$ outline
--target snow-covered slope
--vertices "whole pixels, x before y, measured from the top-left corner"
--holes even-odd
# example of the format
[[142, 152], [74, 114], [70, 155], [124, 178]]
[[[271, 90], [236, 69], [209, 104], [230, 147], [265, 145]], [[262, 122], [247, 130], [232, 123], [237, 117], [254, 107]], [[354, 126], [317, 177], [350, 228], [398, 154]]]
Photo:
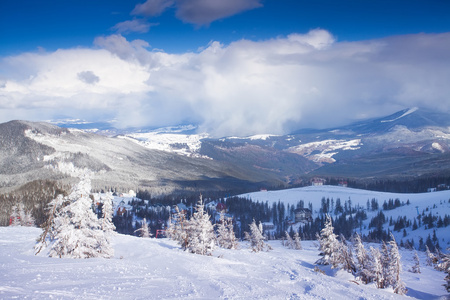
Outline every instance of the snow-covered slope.
[[[342, 271], [336, 272], [325, 267], [326, 275], [314, 271], [314, 263], [318, 257], [318, 251], [312, 242], [303, 242], [304, 250], [297, 251], [284, 248], [278, 241], [271, 242], [274, 251], [253, 253], [241, 242], [241, 250], [216, 250], [212, 256], [202, 256], [184, 252], [172, 241], [165, 239], [146, 239], [129, 236], [119, 235], [114, 237], [115, 258], [109, 259], [63, 259], [34, 256], [32, 248], [36, 238], [40, 233], [40, 229], [19, 227], [0, 227], [0, 299], [7, 299], [181, 299], [375, 299], [405, 299], [405, 297], [393, 294], [391, 289], [381, 290], [371, 285], [364, 285], [356, 283], [351, 275]], [[421, 264], [422, 274], [414, 274], [407, 271], [412, 265], [412, 252], [402, 250], [403, 280], [409, 290], [407, 295], [414, 299], [444, 299], [448, 295], [442, 286], [444, 274]], [[420, 253], [421, 262], [425, 261], [425, 257]]]
[[[399, 199], [404, 205], [395, 209], [383, 211], [388, 220], [391, 216], [394, 221], [399, 217], [405, 216], [411, 220], [415, 217], [423, 212], [427, 215], [431, 212], [433, 216], [444, 218], [445, 214], [450, 215], [450, 190], [428, 193], [417, 193], [413, 194], [391, 193], [370, 191], [337, 186], [325, 186], [313, 186], [275, 191], [263, 191], [240, 195], [262, 203], [268, 201], [269, 205], [275, 202], [281, 201], [287, 206], [287, 204], [296, 205], [300, 199], [304, 201], [306, 208], [310, 202], [313, 207], [313, 218], [319, 214], [321, 203], [323, 197], [335, 200], [339, 198], [344, 206], [344, 201], [351, 200], [351, 206], [358, 206], [366, 210], [368, 218], [363, 224], [367, 227], [361, 229], [361, 233], [366, 234], [369, 232], [368, 225], [370, 221], [378, 212], [367, 210], [367, 201], [374, 199], [378, 200], [381, 211], [384, 201]], [[447, 227], [425, 229], [425, 225], [414, 231], [406, 227], [407, 235], [405, 238], [402, 232], [395, 232], [392, 225], [389, 229], [395, 234], [397, 240], [406, 239], [413, 239], [417, 242], [421, 236], [424, 240], [435, 230], [441, 247], [444, 249], [450, 246], [450, 229]], [[410, 204], [406, 205], [409, 199]]]

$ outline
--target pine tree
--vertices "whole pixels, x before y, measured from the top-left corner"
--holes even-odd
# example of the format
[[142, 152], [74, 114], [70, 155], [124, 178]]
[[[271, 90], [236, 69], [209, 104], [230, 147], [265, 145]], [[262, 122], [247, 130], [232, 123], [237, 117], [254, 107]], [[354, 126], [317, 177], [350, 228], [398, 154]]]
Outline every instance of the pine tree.
[[343, 269], [353, 274], [356, 273], [356, 266], [353, 259], [353, 254], [351, 249], [348, 245], [344, 236], [341, 233], [340, 239], [342, 240], [339, 242], [339, 246], [338, 255], [339, 255], [338, 262], [342, 263]]
[[290, 249], [294, 249], [294, 242], [290, 235], [286, 230], [285, 233], [285, 246]]
[[372, 247], [370, 247], [371, 258], [369, 261], [369, 267], [367, 268], [368, 272], [366, 275], [369, 281], [367, 282], [375, 281], [377, 288], [384, 288], [385, 286], [385, 279], [384, 275], [385, 273], [383, 269], [382, 255], [379, 249], [376, 249]]
[[225, 218], [223, 212], [220, 216], [220, 220], [217, 229], [217, 242], [218, 246], [227, 249], [236, 249], [238, 248], [238, 244], [233, 228], [233, 223], [231, 218]]
[[268, 251], [272, 249], [269, 245], [265, 243], [265, 238], [263, 234], [263, 231], [262, 224], [257, 225], [254, 219], [253, 218], [253, 222], [249, 225], [250, 227], [250, 233], [246, 232], [244, 233], [245, 237], [245, 239], [249, 241], [253, 252], [257, 252], [265, 250]]
[[188, 222], [187, 233], [187, 237], [188, 243], [187, 248], [190, 252], [202, 255], [211, 255], [215, 247], [215, 237], [214, 228], [210, 220], [210, 216], [208, 214], [205, 210], [201, 195], [200, 195], [200, 199], [196, 207], [196, 211]]
[[391, 269], [390, 274], [393, 276], [389, 280], [390, 285], [393, 287], [395, 293], [402, 295], [406, 294], [406, 288], [403, 282], [400, 277], [401, 269], [402, 271], [401, 264], [401, 258], [396, 241], [392, 233], [391, 234], [391, 240], [389, 243], [390, 262], [389, 264]]
[[414, 260], [414, 264], [411, 269], [411, 272], [414, 273], [421, 273], [420, 268], [420, 261], [417, 253], [415, 250], [413, 258]]
[[102, 208], [102, 212], [101, 227], [108, 239], [113, 234], [115, 229], [116, 229], [114, 224], [112, 220], [113, 216], [113, 209], [112, 202], [113, 198], [112, 193], [109, 192], [105, 195], [100, 197], [100, 201], [101, 200], [103, 204]]
[[362, 282], [366, 284], [370, 282], [371, 273], [368, 265], [370, 261], [369, 262], [369, 257], [365, 249], [360, 236], [356, 232], [354, 239], [354, 246], [356, 258], [356, 276], [360, 278]]
[[336, 268], [339, 263], [339, 243], [334, 233], [334, 229], [332, 223], [331, 217], [328, 214], [326, 217], [325, 227], [321, 231], [319, 238], [319, 244], [320, 242], [319, 250], [321, 251], [320, 255], [323, 256], [315, 263], [317, 264], [326, 265], [331, 264], [332, 268]]
[[188, 223], [186, 219], [186, 215], [184, 211], [179, 210], [178, 206], [175, 206], [175, 214], [169, 219], [168, 226], [166, 232], [169, 238], [177, 242], [181, 245], [182, 249], [186, 250], [188, 245], [188, 233], [187, 231]]
[[44, 248], [48, 246], [48, 243], [54, 242], [56, 233], [54, 219], [60, 215], [63, 206], [67, 199], [64, 199], [62, 194], [59, 194], [57, 197], [49, 202], [46, 209], [47, 218], [45, 222], [40, 226], [43, 230], [40, 236], [37, 240], [37, 244], [35, 246], [35, 255], [39, 254]]

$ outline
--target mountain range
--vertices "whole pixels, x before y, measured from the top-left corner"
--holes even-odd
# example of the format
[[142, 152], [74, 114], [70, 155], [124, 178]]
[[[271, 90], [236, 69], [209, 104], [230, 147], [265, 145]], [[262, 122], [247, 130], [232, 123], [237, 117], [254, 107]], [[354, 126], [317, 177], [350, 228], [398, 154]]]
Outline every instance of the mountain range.
[[340, 127], [325, 129], [304, 129], [285, 135], [256, 135], [248, 137], [232, 137], [214, 138], [205, 133], [197, 133], [195, 126], [188, 125], [158, 129], [138, 128], [119, 130], [107, 123], [90, 123], [76, 120], [48, 122], [11, 121], [0, 125], [0, 192], [11, 190], [27, 182], [38, 179], [50, 179], [68, 183], [73, 181], [74, 174], [81, 169], [88, 169], [94, 172], [93, 179], [94, 188], [146, 189], [155, 194], [165, 194], [178, 191], [217, 190], [251, 190], [267, 187], [295, 185], [316, 176], [322, 177], [349, 178], [357, 180], [408, 179], [424, 176], [450, 176], [450, 114], [411, 107], [382, 118], [366, 120]]

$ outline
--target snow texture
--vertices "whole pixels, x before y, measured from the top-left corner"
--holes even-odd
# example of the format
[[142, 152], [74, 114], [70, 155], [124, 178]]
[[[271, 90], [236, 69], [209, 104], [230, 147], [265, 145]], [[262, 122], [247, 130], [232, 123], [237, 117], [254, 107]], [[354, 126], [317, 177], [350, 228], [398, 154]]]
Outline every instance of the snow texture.
[[[269, 241], [273, 251], [255, 253], [243, 246], [240, 250], [216, 249], [212, 256], [195, 255], [180, 249], [176, 242], [168, 239], [146, 239], [118, 234], [112, 237], [115, 253], [114, 258], [70, 259], [49, 258], [42, 254], [35, 256], [32, 249], [36, 238], [40, 233], [40, 228], [18, 227], [0, 227], [0, 299], [7, 299], [139, 299], [336, 299], [406, 299], [393, 293], [392, 289], [376, 289], [375, 285], [356, 284], [352, 275], [344, 271], [336, 271], [321, 265], [326, 274], [314, 272], [314, 264], [319, 252], [313, 242], [303, 241], [303, 250], [297, 251], [288, 249], [282, 246], [279, 241]], [[443, 286], [445, 274], [427, 266], [421, 265], [421, 275], [405, 271], [401, 275], [406, 285], [410, 299], [447, 299], [448, 294]], [[403, 271], [414, 266], [413, 251], [401, 250]], [[425, 253], [419, 252], [420, 261], [425, 261]]]

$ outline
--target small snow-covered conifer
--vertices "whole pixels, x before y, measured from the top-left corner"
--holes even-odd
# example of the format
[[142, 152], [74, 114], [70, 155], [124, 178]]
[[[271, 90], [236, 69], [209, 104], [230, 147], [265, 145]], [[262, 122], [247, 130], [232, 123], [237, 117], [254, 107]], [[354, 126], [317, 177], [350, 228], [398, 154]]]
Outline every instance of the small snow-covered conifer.
[[401, 269], [402, 271], [401, 264], [401, 258], [396, 241], [392, 233], [391, 234], [391, 240], [389, 243], [389, 247], [390, 259], [389, 266], [391, 270], [389, 273], [392, 277], [388, 280], [390, 284], [393, 288], [395, 293], [402, 295], [406, 294], [406, 288], [403, 282], [400, 277]]
[[420, 268], [420, 261], [417, 253], [415, 250], [413, 258], [414, 260], [414, 264], [411, 269], [411, 272], [414, 273], [421, 273]]
[[370, 282], [371, 274], [369, 270], [369, 257], [365, 249], [360, 236], [357, 232], [354, 237], [354, 248], [356, 259], [356, 276], [360, 278], [362, 282], [366, 284]]
[[294, 247], [294, 242], [290, 235], [286, 230], [285, 232], [285, 246], [290, 249], [293, 249]]
[[339, 258], [339, 242], [336, 235], [333, 231], [334, 231], [331, 218], [328, 214], [326, 217], [325, 227], [321, 231], [319, 238], [319, 245], [320, 243], [319, 250], [321, 251], [320, 255], [323, 257], [316, 261], [316, 264], [320, 264], [325, 265], [331, 264], [332, 268], [336, 268], [339, 263], [338, 256]]
[[346, 239], [341, 233], [339, 245], [338, 263], [342, 263], [343, 269], [353, 274], [356, 273], [356, 268], [355, 263], [353, 259], [353, 254], [351, 249], [352, 248], [348, 246]]
[[178, 206], [175, 206], [175, 214], [169, 219], [168, 226], [166, 232], [169, 238], [173, 240], [178, 242], [185, 251], [188, 245], [188, 241], [187, 237], [188, 233], [187, 231], [188, 223], [185, 212], [179, 210]]
[[151, 235], [151, 233], [150, 233], [146, 218], [143, 218], [141, 225], [141, 228], [138, 229], [134, 232], [139, 232], [139, 236], [145, 238], [149, 238]]
[[102, 209], [101, 229], [105, 232], [106, 237], [109, 239], [111, 234], [113, 234], [114, 230], [116, 229], [114, 224], [112, 220], [113, 216], [113, 207], [112, 202], [113, 198], [112, 193], [108, 192], [106, 195], [99, 197], [103, 204]]
[[263, 234], [263, 228], [261, 222], [257, 225], [254, 219], [253, 222], [249, 225], [250, 229], [250, 233], [246, 232], [244, 233], [245, 237], [245, 239], [249, 241], [253, 252], [257, 252], [265, 250], [268, 251], [272, 249], [269, 245], [265, 243], [265, 238]]
[[225, 218], [224, 214], [220, 214], [220, 220], [217, 229], [217, 244], [221, 247], [227, 249], [237, 249], [238, 245], [233, 228], [232, 218]]
[[298, 233], [299, 232], [295, 232], [293, 240], [294, 244], [294, 249], [297, 250], [302, 250], [301, 239]]
[[366, 269], [364, 269], [365, 275], [368, 281], [366, 282], [370, 282], [375, 281], [377, 288], [384, 288], [385, 286], [384, 269], [383, 271], [382, 256], [380, 250], [372, 247], [370, 247], [370, 251], [371, 255], [370, 258], [369, 263]]
[[196, 207], [196, 211], [188, 222], [187, 233], [187, 237], [188, 243], [187, 248], [190, 252], [203, 255], [211, 255], [215, 247], [215, 237], [214, 228], [210, 220], [210, 216], [208, 214], [205, 210], [201, 195], [200, 195], [200, 199]]

